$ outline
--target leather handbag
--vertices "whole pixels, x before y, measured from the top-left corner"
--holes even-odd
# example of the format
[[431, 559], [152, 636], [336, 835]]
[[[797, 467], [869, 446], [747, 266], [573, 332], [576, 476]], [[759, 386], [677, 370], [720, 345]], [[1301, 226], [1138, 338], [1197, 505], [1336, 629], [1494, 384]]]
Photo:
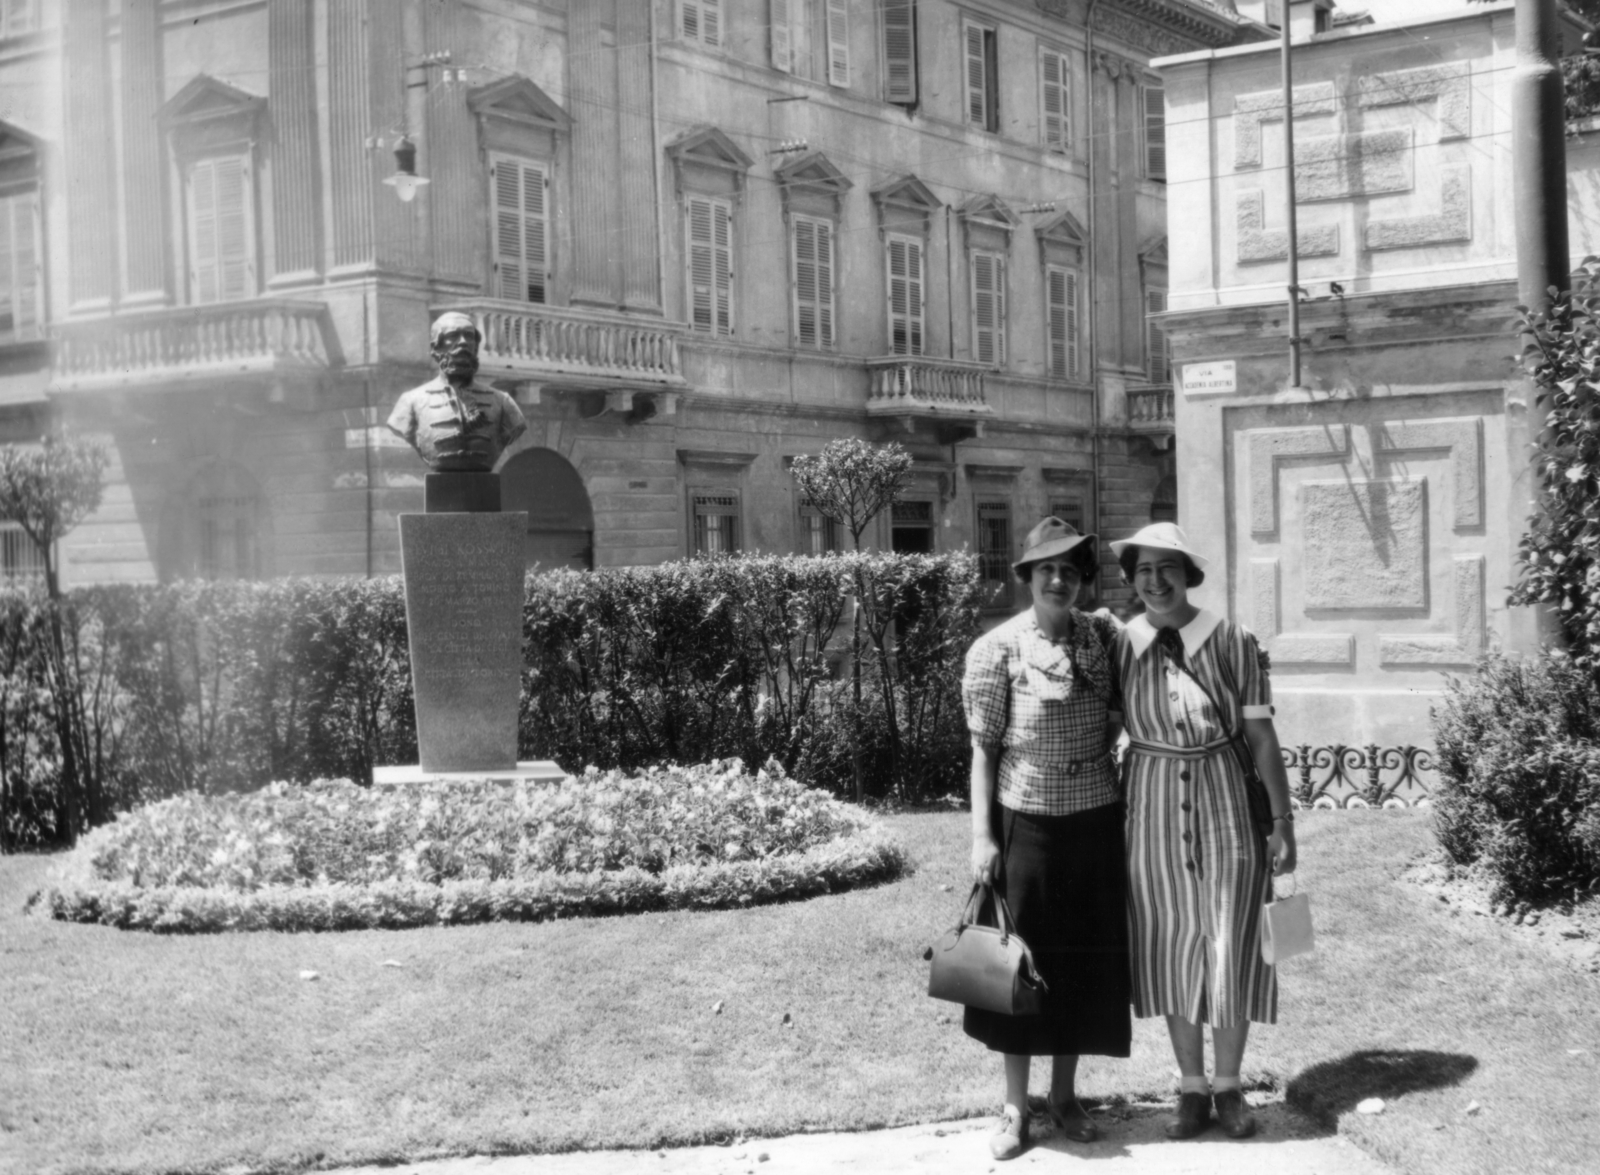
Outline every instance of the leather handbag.
[[1275, 965], [1285, 960], [1315, 950], [1315, 941], [1308, 895], [1291, 892], [1290, 896], [1269, 901], [1262, 907], [1261, 944], [1263, 961], [1270, 965]]
[[[927, 951], [930, 967], [928, 994], [932, 997], [1007, 1015], [1038, 1015], [1047, 986], [1037, 972], [1030, 949], [1017, 933], [1006, 899], [981, 883], [975, 884], [960, 921]], [[993, 908], [996, 926], [981, 925], [977, 922], [986, 904]]]

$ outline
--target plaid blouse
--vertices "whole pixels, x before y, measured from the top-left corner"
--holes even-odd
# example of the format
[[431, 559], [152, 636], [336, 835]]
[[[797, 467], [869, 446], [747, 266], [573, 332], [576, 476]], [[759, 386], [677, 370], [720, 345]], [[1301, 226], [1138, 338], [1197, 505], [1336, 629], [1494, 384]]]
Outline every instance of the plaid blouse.
[[999, 748], [998, 797], [1003, 806], [1033, 814], [1064, 815], [1095, 808], [1118, 800], [1117, 778], [1108, 742], [1109, 713], [1123, 709], [1118, 678], [1110, 653], [1119, 627], [1111, 617], [1073, 612], [1073, 636], [1056, 643], [1042, 633], [1031, 608], [977, 639], [967, 654], [963, 686], [964, 707], [973, 742], [991, 751]]

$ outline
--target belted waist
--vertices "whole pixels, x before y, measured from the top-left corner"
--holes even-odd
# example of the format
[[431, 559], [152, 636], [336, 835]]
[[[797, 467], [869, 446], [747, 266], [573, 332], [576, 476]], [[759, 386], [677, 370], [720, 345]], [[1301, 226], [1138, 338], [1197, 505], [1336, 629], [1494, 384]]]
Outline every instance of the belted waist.
[[1157, 757], [1190, 761], [1200, 760], [1221, 752], [1230, 747], [1232, 740], [1225, 738], [1195, 747], [1185, 747], [1168, 744], [1143, 741], [1129, 737], [1129, 750]]

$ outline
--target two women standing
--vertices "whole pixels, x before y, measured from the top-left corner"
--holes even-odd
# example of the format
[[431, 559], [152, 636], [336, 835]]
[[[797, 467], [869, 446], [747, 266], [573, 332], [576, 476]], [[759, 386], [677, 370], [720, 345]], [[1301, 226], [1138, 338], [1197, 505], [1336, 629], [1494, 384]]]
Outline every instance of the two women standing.
[[[1288, 787], [1274, 730], [1266, 660], [1249, 632], [1189, 603], [1187, 590], [1203, 581], [1205, 563], [1174, 524], [1160, 522], [1111, 545], [1146, 611], [1121, 632], [1108, 617], [1086, 615], [1074, 607], [1079, 587], [1096, 567], [1095, 540], [1050, 517], [1031, 531], [1015, 571], [1034, 589], [1034, 607], [981, 638], [969, 652], [964, 694], [972, 740], [973, 875], [1005, 895], [1051, 989], [1045, 1011], [1036, 1018], [967, 1013], [967, 1032], [1006, 1055], [1006, 1106], [990, 1148], [996, 1158], [1010, 1158], [1025, 1149], [1028, 1058], [1053, 1055], [1051, 1114], [1070, 1139], [1092, 1141], [1096, 1130], [1072, 1095], [1078, 1054], [1129, 1055], [1128, 995], [1138, 1017], [1164, 1015], [1182, 1078], [1177, 1116], [1166, 1127], [1170, 1138], [1190, 1138], [1207, 1127], [1212, 1110], [1232, 1138], [1255, 1132], [1238, 1079], [1250, 1021], [1276, 1021], [1276, 979], [1259, 954], [1259, 918], [1275, 872], [1293, 871], [1295, 851]], [[1275, 821], [1265, 842], [1252, 821], [1236, 741], [1241, 736], [1267, 788]], [[1109, 752], [1126, 720], [1129, 741], [1122, 787], [1109, 772]], [[1204, 1026], [1211, 1025], [1215, 1081], [1205, 1079]]]

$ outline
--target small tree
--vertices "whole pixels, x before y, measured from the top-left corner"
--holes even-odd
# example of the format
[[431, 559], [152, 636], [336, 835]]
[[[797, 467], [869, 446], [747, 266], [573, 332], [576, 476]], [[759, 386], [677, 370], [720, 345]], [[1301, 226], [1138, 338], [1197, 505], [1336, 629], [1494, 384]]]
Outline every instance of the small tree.
[[[903, 489], [911, 467], [911, 455], [896, 442], [876, 447], [854, 437], [830, 441], [817, 456], [803, 455], [794, 459], [792, 470], [799, 488], [820, 515], [849, 530], [854, 551], [861, 551], [861, 534], [882, 511], [892, 505]], [[852, 757], [856, 800], [864, 795], [860, 750], [861, 705], [862, 607], [871, 597], [860, 560], [854, 566], [851, 656], [853, 706]], [[886, 700], [891, 728], [891, 742], [895, 739], [892, 693]]]
[[38, 446], [0, 445], [0, 517], [15, 521], [39, 550], [44, 561], [46, 589], [49, 597], [46, 656], [55, 730], [60, 751], [61, 781], [56, 797], [56, 836], [67, 839], [106, 818], [101, 775], [90, 747], [79, 669], [79, 629], [68, 603], [62, 600], [56, 543], [101, 505], [107, 457], [103, 448], [92, 441], [48, 434]]

